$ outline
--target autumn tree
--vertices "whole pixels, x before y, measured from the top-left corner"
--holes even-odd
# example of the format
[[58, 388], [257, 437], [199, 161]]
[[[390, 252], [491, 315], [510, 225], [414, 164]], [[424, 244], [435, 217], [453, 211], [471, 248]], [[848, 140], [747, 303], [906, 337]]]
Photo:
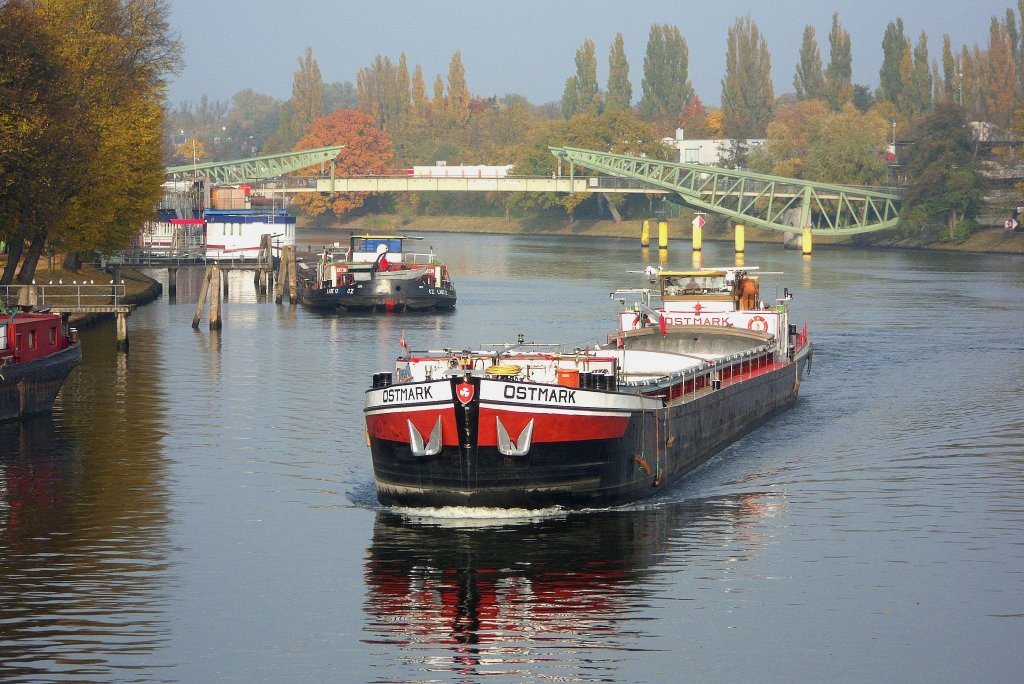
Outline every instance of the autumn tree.
[[699, 96], [695, 95], [683, 111], [677, 123], [677, 128], [683, 129], [685, 136], [690, 139], [714, 139], [722, 136], [720, 110], [707, 110]]
[[292, 106], [298, 129], [304, 133], [306, 128], [323, 113], [323, 85], [319, 67], [317, 62], [313, 57], [311, 48], [307, 47], [304, 57], [298, 59], [299, 69], [294, 74], [292, 90]]
[[462, 126], [468, 121], [470, 114], [469, 104], [470, 100], [470, 92], [466, 81], [465, 70], [462, 60], [460, 51], [456, 51], [450, 61], [448, 75], [448, 91], [446, 103], [446, 111], [450, 122], [456, 126]]
[[839, 111], [849, 102], [853, 100], [852, 69], [852, 51], [850, 35], [839, 23], [838, 13], [834, 13], [832, 19], [832, 28], [829, 35], [830, 51], [830, 59], [825, 74], [825, 82], [824, 91], [830, 105], [834, 111]]
[[576, 73], [567, 80], [563, 94], [562, 103], [563, 116], [568, 119], [579, 113], [587, 113], [596, 114], [600, 112], [602, 103], [597, 78], [597, 71], [596, 48], [594, 42], [587, 38], [575, 54]]
[[[39, 101], [36, 113], [42, 125], [63, 128], [51, 148], [38, 151], [42, 158], [50, 154], [61, 163], [52, 169], [41, 163], [33, 169], [46, 175], [24, 177], [27, 183], [15, 191], [35, 194], [28, 207], [46, 208], [21, 223], [11, 241], [10, 261], [16, 264], [24, 249], [24, 259], [16, 277], [19, 282], [31, 282], [39, 259], [48, 245], [67, 251], [66, 265], [77, 266], [77, 252], [127, 245], [129, 237], [151, 216], [161, 194], [163, 167], [162, 125], [166, 75], [180, 64], [180, 44], [170, 35], [166, 4], [160, 0], [40, 0], [31, 3], [10, 1], [0, 6], [5, 21], [21, 22], [35, 32], [36, 61], [52, 79], [44, 85], [51, 91]], [[36, 73], [0, 70], [7, 77], [27, 73], [35, 80]], [[7, 82], [4, 88], [15, 91], [26, 86]], [[14, 273], [9, 267], [2, 277], [8, 283]], [[28, 13], [17, 17], [7, 16], [8, 11]], [[7, 106], [29, 104], [10, 102]]]
[[[375, 127], [373, 119], [363, 112], [349, 109], [335, 111], [317, 119], [310, 125], [308, 133], [295, 146], [295, 150], [340, 145], [345, 145], [335, 160], [336, 176], [350, 177], [384, 173], [390, 166], [393, 154], [390, 136], [385, 132]], [[292, 202], [308, 215], [315, 217], [330, 211], [339, 218], [364, 204], [370, 193], [335, 193], [329, 196], [322, 196], [318, 193], [299, 193]], [[317, 167], [303, 170], [300, 175], [320, 175], [321, 168]]]
[[625, 53], [623, 35], [618, 33], [610, 49], [608, 61], [609, 69], [605, 102], [605, 111], [612, 113], [630, 109], [632, 101], [632, 88], [629, 76], [629, 65]]
[[641, 84], [642, 96], [638, 106], [641, 117], [656, 124], [664, 130], [670, 129], [695, 94], [688, 75], [688, 47], [678, 27], [665, 24], [651, 26], [644, 64], [644, 73]]
[[799, 56], [800, 60], [796, 67], [796, 72], [794, 76], [794, 87], [798, 101], [822, 98], [825, 93], [825, 78], [820, 53], [815, 38], [815, 30], [813, 26], [805, 25]]
[[1018, 101], [1016, 68], [1011, 38], [1006, 26], [993, 17], [990, 26], [989, 45], [984, 75], [987, 86], [984, 90], [984, 104], [989, 120], [1001, 126], [1008, 127], [1012, 121], [1013, 113]]
[[722, 81], [722, 103], [725, 133], [730, 139], [762, 138], [772, 117], [774, 94], [771, 78], [771, 59], [765, 40], [749, 14], [744, 17], [738, 18], [728, 32], [725, 75]]

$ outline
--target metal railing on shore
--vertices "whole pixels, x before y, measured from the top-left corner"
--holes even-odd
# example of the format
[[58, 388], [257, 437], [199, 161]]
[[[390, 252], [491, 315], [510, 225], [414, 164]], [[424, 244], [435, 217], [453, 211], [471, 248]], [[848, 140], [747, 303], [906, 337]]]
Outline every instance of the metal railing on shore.
[[123, 300], [126, 292], [124, 284], [66, 283], [4, 285], [0, 286], [0, 301], [9, 306], [32, 306], [37, 309], [49, 308], [64, 311], [87, 312], [112, 311], [124, 306]]

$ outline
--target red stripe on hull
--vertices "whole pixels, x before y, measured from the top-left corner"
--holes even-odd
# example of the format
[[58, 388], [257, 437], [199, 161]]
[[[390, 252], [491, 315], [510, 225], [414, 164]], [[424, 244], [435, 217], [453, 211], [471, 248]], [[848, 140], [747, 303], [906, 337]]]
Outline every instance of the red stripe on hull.
[[625, 432], [629, 421], [629, 414], [611, 416], [603, 415], [545, 413], [538, 409], [529, 412], [509, 411], [481, 405], [478, 427], [478, 445], [482, 447], [492, 447], [497, 445], [497, 417], [501, 421], [511, 439], [517, 440], [531, 419], [534, 420], [532, 443], [583, 441], [620, 438]]
[[369, 437], [409, 444], [408, 421], [411, 421], [425, 441], [427, 441], [440, 415], [442, 419], [442, 445], [447, 446], [458, 446], [459, 442], [453, 406], [440, 408], [433, 407], [422, 410], [409, 409], [399, 412], [372, 414], [366, 416], [367, 428]]

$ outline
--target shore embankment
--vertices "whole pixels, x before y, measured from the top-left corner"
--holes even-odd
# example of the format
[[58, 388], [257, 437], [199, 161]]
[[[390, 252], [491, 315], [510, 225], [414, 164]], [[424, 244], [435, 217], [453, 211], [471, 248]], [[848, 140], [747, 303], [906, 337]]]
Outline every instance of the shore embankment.
[[[619, 223], [609, 220], [579, 220], [556, 225], [535, 220], [506, 219], [502, 217], [428, 216], [405, 219], [397, 215], [375, 215], [351, 220], [332, 225], [314, 225], [299, 218], [298, 229], [379, 231], [478, 233], [520, 235], [575, 235], [583, 237], [619, 238], [640, 241], [641, 220], [629, 220]], [[901, 249], [1024, 255], [1024, 231], [1007, 232], [1001, 227], [987, 227], [979, 230], [962, 242], [940, 241], [896, 235], [893, 230], [851, 237], [814, 235], [814, 250], [835, 246], [851, 246], [869, 249]], [[764, 242], [782, 244], [784, 235], [777, 231], [746, 226], [745, 241], [749, 243]], [[671, 219], [667, 221], [669, 241], [691, 240], [689, 220]], [[735, 239], [730, 227], [710, 225], [704, 229], [703, 240], [731, 242]], [[657, 225], [651, 227], [652, 244], [657, 245]]]

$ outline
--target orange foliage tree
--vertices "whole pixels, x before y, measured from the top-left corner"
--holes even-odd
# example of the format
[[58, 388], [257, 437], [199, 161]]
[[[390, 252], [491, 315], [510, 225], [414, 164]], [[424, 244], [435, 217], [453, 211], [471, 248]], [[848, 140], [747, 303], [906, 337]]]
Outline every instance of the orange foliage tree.
[[[394, 153], [391, 137], [385, 132], [375, 127], [371, 116], [352, 109], [340, 109], [314, 120], [310, 126], [307, 133], [295, 146], [296, 150], [338, 145], [344, 145], [335, 160], [335, 174], [340, 177], [349, 177], [382, 174], [389, 169]], [[339, 218], [346, 213], [363, 206], [370, 193], [335, 193], [324, 196], [319, 193], [298, 193], [293, 202], [310, 216], [319, 216], [330, 210]], [[315, 176], [329, 172], [325, 165], [323, 170], [319, 167], [308, 167], [298, 175]]]

